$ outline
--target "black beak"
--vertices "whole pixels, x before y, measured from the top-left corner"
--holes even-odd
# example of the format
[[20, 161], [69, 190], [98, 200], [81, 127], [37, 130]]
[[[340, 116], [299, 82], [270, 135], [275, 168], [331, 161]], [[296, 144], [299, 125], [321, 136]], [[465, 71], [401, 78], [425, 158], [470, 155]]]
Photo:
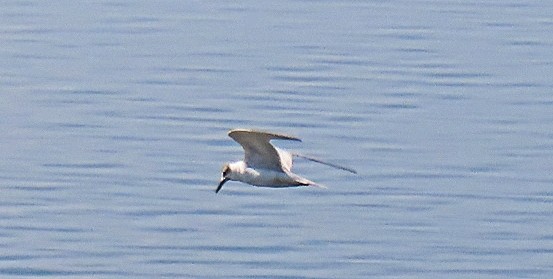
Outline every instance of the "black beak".
[[219, 192], [223, 185], [224, 184], [231, 179], [224, 177], [226, 178], [222, 178], [218, 185], [218, 186], [215, 192], [217, 193]]

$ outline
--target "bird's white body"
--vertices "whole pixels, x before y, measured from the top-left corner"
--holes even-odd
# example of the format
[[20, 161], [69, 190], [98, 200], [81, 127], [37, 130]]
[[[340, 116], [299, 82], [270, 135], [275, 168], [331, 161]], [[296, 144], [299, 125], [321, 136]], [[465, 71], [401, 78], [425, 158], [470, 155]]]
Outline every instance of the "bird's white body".
[[276, 139], [302, 141], [298, 138], [280, 134], [242, 129], [233, 129], [227, 134], [243, 147], [245, 154], [244, 160], [226, 164], [223, 168], [222, 177], [216, 191], [217, 193], [224, 183], [230, 180], [242, 182], [256, 186], [277, 188], [286, 187], [309, 186], [323, 187], [312, 181], [292, 173], [293, 156], [300, 157], [355, 173], [354, 170], [302, 155], [290, 153], [284, 150], [274, 147], [269, 140]]
[[243, 161], [240, 161], [228, 164], [231, 171], [227, 177], [231, 180], [243, 182], [254, 186], [279, 188], [280, 187], [288, 187], [312, 185], [315, 186], [317, 184], [304, 178], [302, 178], [292, 173], [267, 169], [258, 168], [256, 169], [246, 166], [248, 165]]

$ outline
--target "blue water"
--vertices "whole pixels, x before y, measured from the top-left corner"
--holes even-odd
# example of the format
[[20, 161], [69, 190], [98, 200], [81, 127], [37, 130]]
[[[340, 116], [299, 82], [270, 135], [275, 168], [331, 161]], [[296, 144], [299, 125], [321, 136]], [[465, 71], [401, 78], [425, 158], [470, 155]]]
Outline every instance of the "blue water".
[[[144, 278], [553, 278], [553, 5], [551, 1], [390, 1], [123, 1], [3, 1], [0, 12], [0, 277]], [[294, 171], [329, 188], [265, 189], [229, 181], [218, 195], [214, 194], [223, 162], [241, 159], [242, 149], [226, 135], [228, 128], [260, 128], [302, 137], [303, 143], [275, 142], [280, 146], [323, 158], [358, 169], [358, 176], [299, 160]]]

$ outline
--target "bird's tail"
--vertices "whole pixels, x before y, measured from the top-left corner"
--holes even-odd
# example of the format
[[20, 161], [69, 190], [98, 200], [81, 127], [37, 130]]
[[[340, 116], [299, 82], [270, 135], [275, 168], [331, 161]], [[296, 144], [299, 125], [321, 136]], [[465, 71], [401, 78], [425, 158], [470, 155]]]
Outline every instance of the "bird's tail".
[[316, 183], [312, 182], [314, 183], [311, 183], [305, 186], [310, 186], [323, 189], [327, 189], [327, 187], [323, 185]]
[[319, 184], [309, 180], [302, 178], [301, 182], [300, 180], [301, 185], [305, 186], [309, 186], [323, 189], [327, 189], [327, 187], [323, 185]]
[[312, 186], [314, 187], [326, 189], [327, 187], [300, 176], [290, 172], [287, 174], [294, 179], [298, 186]]

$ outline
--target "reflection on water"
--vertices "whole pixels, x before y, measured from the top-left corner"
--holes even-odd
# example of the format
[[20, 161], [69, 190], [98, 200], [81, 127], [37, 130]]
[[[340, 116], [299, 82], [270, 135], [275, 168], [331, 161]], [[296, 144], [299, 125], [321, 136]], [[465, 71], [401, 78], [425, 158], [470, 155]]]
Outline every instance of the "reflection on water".
[[[8, 1], [0, 12], [0, 62], [1, 120], [0, 201], [0, 274], [4, 277], [123, 277], [134, 278], [169, 277], [363, 278], [370, 277], [550, 277], [553, 273], [553, 227], [550, 223], [553, 210], [553, 167], [552, 68], [551, 6], [546, 3], [504, 1], [500, 3], [453, 1], [328, 2], [244, 3], [169, 2], [61, 3]], [[243, 150], [225, 134], [230, 127], [258, 128], [297, 135], [304, 143], [279, 142], [279, 146], [326, 158], [359, 170], [357, 176], [299, 160], [295, 171], [330, 188], [263, 189], [232, 182], [217, 196], [214, 192], [223, 162], [240, 158]]]

